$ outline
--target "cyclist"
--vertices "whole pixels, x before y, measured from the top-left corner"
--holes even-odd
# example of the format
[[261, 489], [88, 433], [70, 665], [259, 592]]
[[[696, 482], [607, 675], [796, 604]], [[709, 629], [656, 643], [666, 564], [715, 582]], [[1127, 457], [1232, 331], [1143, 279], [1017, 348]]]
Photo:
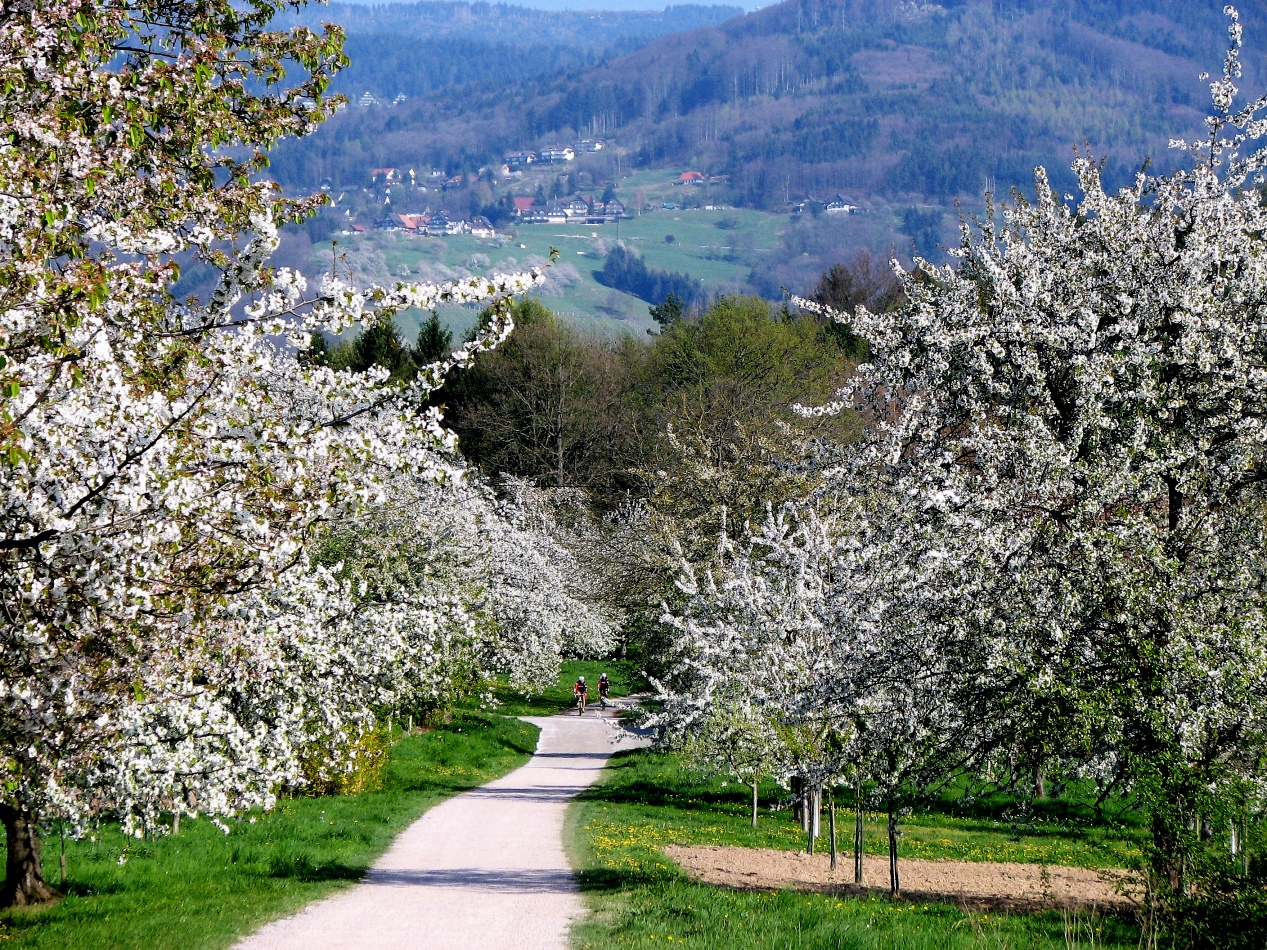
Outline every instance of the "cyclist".
[[576, 699], [578, 711], [578, 715], [583, 715], [586, 707], [588, 692], [588, 687], [584, 676], [582, 674], [574, 684], [574, 695]]
[[601, 706], [604, 710], [607, 706], [607, 700], [610, 694], [610, 682], [607, 674], [604, 671], [600, 676], [598, 684]]

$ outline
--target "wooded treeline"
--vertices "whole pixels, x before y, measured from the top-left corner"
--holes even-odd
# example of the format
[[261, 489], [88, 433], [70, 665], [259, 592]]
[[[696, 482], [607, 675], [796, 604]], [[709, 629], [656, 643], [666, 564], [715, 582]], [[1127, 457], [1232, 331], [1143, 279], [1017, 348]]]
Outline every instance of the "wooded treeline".
[[661, 304], [672, 295], [688, 306], [703, 295], [699, 285], [688, 273], [671, 272], [649, 267], [638, 253], [622, 245], [615, 245], [608, 254], [602, 270], [595, 272], [596, 279], [606, 286], [629, 293], [653, 305]]
[[[515, 305], [516, 330], [497, 350], [480, 354], [469, 368], [456, 373], [435, 396], [449, 426], [459, 435], [462, 455], [491, 475], [526, 478], [544, 487], [584, 490], [598, 511], [609, 511], [632, 498], [645, 499], [679, 476], [684, 499], [700, 490], [685, 486], [689, 457], [697, 448], [716, 461], [737, 453], [762, 453], [759, 443], [800, 439], [839, 440], [851, 438], [857, 423], [850, 415], [810, 420], [798, 416], [793, 405], [829, 399], [864, 352], [842, 325], [787, 310], [757, 297], [729, 296], [687, 310], [654, 335], [599, 338], [575, 329], [532, 297]], [[421, 366], [445, 355], [454, 341], [433, 314], [411, 344], [393, 323], [374, 325], [336, 346], [318, 338], [309, 357], [339, 369], [384, 366], [398, 379], [410, 379]], [[822, 275], [816, 297], [830, 306], [849, 307], [862, 303], [880, 310], [900, 302], [900, 290], [888, 269], [864, 253]], [[760, 514], [740, 501], [730, 500], [731, 512]]]

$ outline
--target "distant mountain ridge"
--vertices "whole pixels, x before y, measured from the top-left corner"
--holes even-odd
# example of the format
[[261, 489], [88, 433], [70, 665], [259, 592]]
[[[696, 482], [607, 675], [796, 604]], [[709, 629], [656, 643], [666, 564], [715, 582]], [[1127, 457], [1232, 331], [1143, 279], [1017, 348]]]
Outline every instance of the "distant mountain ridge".
[[607, 49], [631, 38], [640, 44], [655, 37], [715, 25], [744, 14], [740, 6], [685, 4], [671, 5], [660, 11], [567, 10], [549, 11], [509, 3], [424, 1], [413, 3], [357, 3], [335, 2], [324, 6], [306, 6], [277, 20], [278, 24], [335, 22], [350, 34], [394, 34], [430, 40], [454, 36], [495, 40], [510, 45], [565, 45], [589, 49]]
[[[790, 0], [749, 15], [656, 39], [630, 54], [505, 83], [445, 89], [396, 109], [339, 116], [316, 136], [280, 152], [275, 170], [284, 184], [312, 186], [314, 177], [356, 182], [371, 154], [376, 164], [474, 170], [512, 148], [532, 148], [549, 140], [600, 134], [616, 142], [636, 165], [675, 164], [729, 177], [737, 200], [756, 206], [777, 206], [801, 195], [859, 194], [936, 200], [1029, 182], [1033, 165], [1046, 164], [1059, 182], [1077, 145], [1109, 158], [1109, 173], [1125, 177], [1147, 156], [1166, 164], [1169, 137], [1200, 134], [1209, 94], [1198, 73], [1217, 72], [1227, 46], [1222, 4], [1172, 0], [944, 0], [939, 4], [898, 0]], [[1267, 26], [1263, 0], [1241, 6], [1247, 37], [1245, 89], [1263, 89]]]
[[717, 24], [743, 14], [738, 6], [675, 5], [660, 11], [545, 11], [505, 3], [421, 2], [364, 4], [344, 3], [305, 7], [277, 19], [280, 26], [303, 24], [315, 27], [324, 21], [341, 24], [348, 36], [344, 49], [353, 63], [337, 77], [331, 89], [356, 101], [367, 93], [380, 101], [390, 102], [400, 95], [412, 99], [445, 88], [483, 82], [518, 83], [530, 78], [575, 71], [636, 50], [666, 34]]

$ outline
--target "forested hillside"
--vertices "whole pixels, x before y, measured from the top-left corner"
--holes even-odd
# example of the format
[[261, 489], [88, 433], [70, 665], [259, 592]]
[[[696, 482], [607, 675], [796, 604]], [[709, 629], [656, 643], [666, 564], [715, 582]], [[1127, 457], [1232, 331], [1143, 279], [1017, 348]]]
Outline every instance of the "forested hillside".
[[[589, 66], [560, 53], [533, 52], [526, 59], [541, 67], [507, 67], [507, 80], [445, 90], [384, 110], [353, 110], [329, 123], [317, 136], [279, 150], [275, 171], [287, 186], [312, 186], [317, 178], [360, 182], [369, 155], [380, 164], [474, 171], [513, 148], [532, 148], [567, 136], [602, 134], [635, 166], [682, 165], [729, 177], [734, 201], [761, 207], [784, 205], [798, 196], [836, 193], [941, 199], [1029, 181], [1034, 164], [1045, 164], [1060, 177], [1077, 145], [1109, 158], [1109, 175], [1122, 179], [1147, 156], [1165, 162], [1168, 138], [1199, 131], [1207, 94], [1199, 73], [1218, 70], [1227, 40], [1221, 2], [1178, 0], [947, 0], [940, 4], [872, 0], [792, 0], [718, 25], [663, 37], [628, 55]], [[1261, 0], [1241, 5], [1247, 34], [1246, 89], [1260, 88], [1267, 21]], [[470, 78], [496, 80], [486, 64], [471, 65]], [[516, 31], [497, 31], [499, 43]]]
[[333, 89], [356, 101], [366, 92], [386, 103], [401, 94], [412, 99], [445, 87], [484, 82], [513, 85], [528, 77], [557, 74], [593, 66], [610, 58], [632, 52], [663, 35], [714, 25], [742, 14], [740, 7], [680, 5], [660, 11], [616, 12], [542, 11], [504, 4], [435, 2], [364, 5], [342, 3], [305, 8], [284, 20], [316, 26], [324, 21], [339, 23], [349, 34], [345, 49], [352, 64], [334, 80]]

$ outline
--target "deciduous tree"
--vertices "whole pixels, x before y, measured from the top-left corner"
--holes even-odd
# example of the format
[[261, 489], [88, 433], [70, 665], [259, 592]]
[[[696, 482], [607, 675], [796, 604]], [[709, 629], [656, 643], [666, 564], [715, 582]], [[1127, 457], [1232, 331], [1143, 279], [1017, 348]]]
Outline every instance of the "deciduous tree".
[[[328, 686], [363, 669], [371, 649], [350, 668], [325, 655], [334, 618], [344, 593], [329, 577], [304, 570], [309, 543], [323, 522], [379, 500], [385, 474], [403, 470], [428, 479], [452, 473], [452, 438], [425, 400], [450, 368], [503, 338], [513, 325], [501, 304], [481, 335], [452, 357], [425, 368], [409, 386], [386, 385], [385, 372], [337, 373], [297, 357], [314, 332], [340, 332], [356, 322], [374, 324], [407, 307], [504, 298], [535, 283], [532, 274], [435, 286], [355, 289], [328, 277], [314, 293], [297, 274], [267, 268], [279, 222], [304, 217], [317, 200], [289, 200], [257, 176], [265, 149], [282, 136], [304, 134], [332, 110], [322, 91], [342, 60], [338, 30], [271, 32], [268, 22], [281, 3], [33, 1], [8, 6], [0, 26], [0, 446], [5, 465], [0, 503], [0, 809], [9, 842], [2, 905], [38, 902], [54, 895], [39, 873], [38, 824], [47, 815], [76, 822], [111, 813], [136, 832], [153, 825], [159, 811], [190, 808], [221, 815], [268, 800], [293, 773], [291, 750], [311, 736], [313, 722], [338, 723], [340, 691], [301, 684], [309, 673]], [[175, 299], [176, 256], [191, 256], [219, 270], [220, 282], [207, 300]], [[305, 691], [320, 713], [295, 717], [285, 704], [291, 687]]]

